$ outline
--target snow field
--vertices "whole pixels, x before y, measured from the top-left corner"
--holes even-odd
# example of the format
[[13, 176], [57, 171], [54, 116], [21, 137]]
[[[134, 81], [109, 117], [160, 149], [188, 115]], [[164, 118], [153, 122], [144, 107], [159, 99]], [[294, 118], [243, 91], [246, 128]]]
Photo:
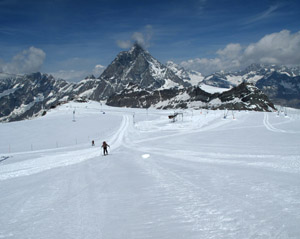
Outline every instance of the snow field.
[[[294, 111], [287, 117], [275, 113], [235, 112], [235, 120], [231, 117], [223, 118], [224, 111], [183, 111], [183, 117], [172, 123], [167, 117], [175, 111], [127, 109], [104, 107], [105, 115], [100, 112], [100, 103], [90, 102], [85, 104], [68, 104], [54, 110], [42, 118], [0, 125], [1, 138], [0, 143], [0, 157], [6, 160], [0, 161], [0, 186], [1, 190], [0, 205], [0, 238], [177, 238], [298, 238], [300, 234], [300, 128], [298, 111]], [[107, 141], [110, 147], [108, 156], [102, 156], [100, 145], [103, 140]], [[27, 141], [41, 146], [37, 150], [23, 146]], [[14, 142], [14, 152], [7, 152], [7, 141]], [[72, 122], [72, 113], [76, 106], [76, 122]], [[60, 147], [53, 144], [58, 139], [65, 144]], [[96, 147], [91, 146], [92, 137], [96, 142]], [[77, 144], [69, 143], [77, 138]], [[36, 133], [43, 130], [43, 134]]]

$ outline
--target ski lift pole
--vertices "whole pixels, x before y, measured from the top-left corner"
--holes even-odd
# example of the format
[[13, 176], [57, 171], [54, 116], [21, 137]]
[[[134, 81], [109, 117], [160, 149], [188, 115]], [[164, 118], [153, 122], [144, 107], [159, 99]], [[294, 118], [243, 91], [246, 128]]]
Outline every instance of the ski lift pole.
[[284, 110], [284, 114], [286, 118], [288, 116], [287, 112], [287, 108], [285, 106]]
[[233, 110], [232, 111], [232, 116], [234, 120], [235, 118]]
[[228, 115], [227, 109], [224, 109], [224, 119], [228, 118], [227, 117], [227, 113]]
[[133, 113], [133, 123], [135, 126], [135, 113]]
[[73, 122], [77, 121], [75, 119], [75, 108], [73, 111]]

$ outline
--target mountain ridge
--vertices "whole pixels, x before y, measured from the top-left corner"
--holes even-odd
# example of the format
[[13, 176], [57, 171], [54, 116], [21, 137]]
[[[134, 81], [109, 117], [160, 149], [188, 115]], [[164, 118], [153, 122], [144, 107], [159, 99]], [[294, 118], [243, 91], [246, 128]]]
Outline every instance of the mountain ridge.
[[[193, 87], [200, 88], [194, 92], [200, 91], [202, 86], [212, 85], [216, 87], [222, 87], [221, 91], [229, 91], [234, 88], [246, 81], [256, 84], [264, 77], [256, 72], [267, 72], [269, 76], [276, 76], [276, 74], [272, 74], [271, 70], [264, 70], [257, 65], [250, 66], [244, 71], [244, 75], [233, 73], [220, 72], [209, 76], [204, 77], [201, 73], [194, 71], [186, 70], [172, 62], [169, 62], [165, 65], [161, 63], [148, 52], [136, 43], [129, 51], [120, 52], [111, 63], [98, 78], [92, 75], [88, 76], [77, 84], [68, 82], [60, 79], [56, 79], [52, 76], [47, 74], [37, 73], [29, 74], [22, 77], [21, 76], [9, 77], [0, 81], [0, 104], [1, 108], [0, 117], [0, 121], [12, 121], [24, 119], [45, 114], [50, 109], [58, 105], [72, 100], [83, 101], [87, 100], [102, 101], [108, 100], [122, 92], [124, 93], [128, 89], [147, 92], [148, 96], [155, 97], [159, 100], [163, 97], [168, 98], [168, 93], [186, 94], [185, 102], [178, 103], [170, 104], [166, 107], [186, 107], [188, 101], [195, 101], [192, 93]], [[275, 98], [281, 96], [279, 93], [277, 95], [270, 92], [269, 79], [265, 79], [266, 82], [260, 81], [261, 85], [258, 84], [259, 88]], [[290, 75], [296, 75], [296, 73], [285, 68], [281, 68], [285, 71], [285, 81], [289, 80]], [[291, 101], [299, 89], [295, 86], [292, 92], [286, 90], [286, 94], [292, 95]], [[283, 92], [287, 88], [277, 87], [275, 90]], [[238, 107], [229, 104], [227, 107], [237, 109]], [[244, 103], [255, 104], [259, 103], [251, 101]], [[260, 107], [260, 110], [265, 110], [267, 107]], [[155, 92], [154, 94], [148, 94], [149, 92]], [[253, 106], [253, 110], [258, 108]], [[215, 108], [212, 104], [210, 107]], [[163, 96], [166, 92], [167, 96]], [[156, 104], [156, 107], [161, 107]]]
[[224, 72], [212, 74], [206, 77], [202, 82], [207, 85], [210, 85], [216, 87], [228, 88], [229, 89], [245, 81], [253, 84], [265, 93], [270, 99], [270, 100], [276, 104], [283, 106], [296, 108], [300, 108], [300, 67], [294, 67], [290, 68], [285, 66], [281, 66], [261, 64], [252, 64], [245, 69], [237, 72], [230, 72], [226, 73]]

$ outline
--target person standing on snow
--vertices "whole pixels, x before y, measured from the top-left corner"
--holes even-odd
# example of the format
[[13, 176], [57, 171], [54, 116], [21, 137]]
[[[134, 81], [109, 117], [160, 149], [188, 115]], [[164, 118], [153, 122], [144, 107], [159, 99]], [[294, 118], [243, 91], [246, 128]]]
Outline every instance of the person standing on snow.
[[105, 142], [107, 141], [103, 141], [103, 143], [101, 147], [103, 148], [103, 152], [104, 156], [107, 155], [108, 155], [107, 147], [111, 147]]

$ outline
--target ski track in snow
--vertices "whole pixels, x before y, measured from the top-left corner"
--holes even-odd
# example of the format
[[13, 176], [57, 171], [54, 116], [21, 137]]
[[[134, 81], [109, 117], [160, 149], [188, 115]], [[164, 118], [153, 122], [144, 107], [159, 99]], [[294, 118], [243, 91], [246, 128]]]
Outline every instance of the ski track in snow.
[[[7, 225], [0, 228], [0, 238], [83, 238], [96, 238], [90, 237], [91, 233], [97, 237], [102, 238], [102, 229], [103, 221], [100, 214], [104, 211], [105, 201], [105, 187], [108, 183], [108, 179], [102, 175], [110, 166], [111, 162], [106, 160], [96, 164], [97, 169], [95, 172], [95, 162], [88, 160], [83, 169], [75, 166], [74, 170], [64, 170], [63, 168], [52, 176], [50, 180], [44, 181], [42, 174], [37, 175], [37, 180], [41, 179], [41, 182], [37, 184], [29, 179], [28, 184], [34, 187], [28, 187], [23, 190], [16, 190], [11, 193], [4, 196], [1, 198], [15, 198], [12, 196], [19, 195], [17, 201], [9, 200], [8, 204], [2, 204], [4, 211], [10, 212], [9, 217], [2, 221], [0, 216], [1, 225]], [[66, 177], [62, 178], [59, 176], [62, 172]], [[99, 174], [103, 176], [99, 179]], [[12, 184], [12, 188], [17, 187]], [[101, 193], [97, 190], [101, 188]], [[17, 229], [22, 227], [22, 231]]]
[[[274, 227], [283, 215], [285, 209], [279, 210], [276, 216], [265, 216], [258, 207], [259, 202], [253, 203], [253, 197], [246, 194], [246, 198], [240, 198], [232, 195], [230, 190], [220, 193], [213, 194], [209, 188], [195, 184], [181, 172], [187, 165], [187, 161], [199, 163], [206, 163], [214, 166], [219, 165], [237, 165], [245, 168], [249, 167], [263, 170], [268, 169], [288, 173], [300, 174], [300, 156], [295, 156], [251, 154], [233, 154], [198, 152], [194, 152], [190, 150], [170, 150], [163, 147], [148, 146], [142, 146], [141, 143], [146, 143], [156, 140], [160, 140], [195, 132], [194, 130], [189, 132], [183, 132], [166, 136], [150, 138], [135, 141], [128, 138], [125, 140], [125, 144], [128, 149], [134, 148], [141, 152], [152, 152], [150, 160], [138, 161], [140, 164], [151, 175], [157, 179], [157, 181], [171, 198], [175, 198], [181, 203], [175, 210], [184, 218], [183, 222], [192, 224], [192, 230], [200, 233], [201, 238], [289, 238], [285, 230], [285, 226]], [[219, 127], [223, 126], [224, 122], [211, 125], [196, 132], [201, 132], [209, 130], [215, 130]], [[264, 115], [264, 124], [268, 129], [277, 132], [286, 132], [273, 128], [267, 119]], [[221, 184], [229, 175], [220, 175], [216, 174], [214, 180]], [[151, 160], [154, 156], [158, 158], [162, 155], [171, 159], [180, 160], [174, 162], [163, 160]], [[263, 190], [268, 192], [280, 190], [279, 188], [267, 188], [273, 185], [266, 185]], [[266, 162], [254, 161], [248, 159], [271, 159], [271, 162]], [[242, 216], [246, 221], [239, 222], [236, 220], [237, 215]], [[177, 170], [173, 171], [174, 164], [180, 164]], [[189, 168], [188, 173], [197, 169]], [[277, 203], [280, 203], [283, 198], [279, 197]], [[250, 232], [245, 233], [249, 227], [251, 228]], [[255, 190], [256, 188], [252, 185], [248, 185]], [[234, 211], [232, 205], [237, 205]], [[249, 225], [249, 220], [254, 223]], [[212, 177], [207, 174], [207, 178]], [[233, 184], [229, 180], [228, 184]], [[262, 190], [260, 186], [257, 190]], [[237, 160], [239, 158], [245, 160]]]
[[110, 139], [109, 142], [111, 142], [110, 145], [115, 149], [119, 148], [123, 143], [123, 139], [127, 129], [128, 129], [130, 122], [130, 120], [129, 115], [123, 115], [123, 119], [121, 123], [121, 125], [117, 131], [113, 135]]
[[[0, 166], [0, 181], [8, 179], [22, 176], [26, 176], [42, 172], [46, 170], [57, 168], [80, 163], [87, 160], [97, 157], [101, 156], [101, 150], [98, 148], [87, 148], [89, 149], [78, 150], [61, 153], [56, 153], [52, 155], [43, 155], [37, 158], [35, 158], [21, 162], [5, 165]], [[125, 115], [118, 130], [116, 131], [110, 139], [111, 145], [114, 150], [121, 146], [124, 135], [129, 123], [129, 116]], [[15, 153], [19, 155], [23, 153]], [[42, 150], [37, 152], [43, 152]]]
[[266, 113], [264, 113], [264, 118], [263, 122], [266, 128], [271, 131], [274, 132], [283, 133], [287, 132], [285, 130], [281, 130], [274, 127], [272, 125], [269, 121], [269, 115]]
[[22, 176], [26, 176], [42, 172], [46, 170], [53, 169], [53, 168], [62, 167], [79, 163], [86, 160], [99, 156], [101, 155], [99, 149], [84, 149], [86, 150], [81, 150], [62, 153], [46, 156], [42, 156], [38, 158], [35, 158], [21, 162], [4, 165], [0, 166], [0, 181], [8, 179]]
[[[179, 129], [176, 130], [176, 133], [171, 133], [166, 135], [154, 137], [152, 137], [140, 140], [134, 141], [137, 143], [143, 143], [145, 142], [158, 140], [169, 139], [173, 137], [179, 137], [185, 135], [187, 135], [193, 133], [198, 133], [211, 130], [215, 130], [219, 128], [224, 125], [229, 123], [229, 121], [220, 121], [219, 117], [209, 122], [209, 124], [202, 126], [204, 127], [193, 129], [187, 129], [183, 128]], [[162, 130], [161, 128], [157, 127], [157, 130], [158, 132]], [[153, 130], [148, 130], [151, 132], [153, 132]]]
[[[270, 113], [256, 115], [257, 124], [253, 123], [245, 116], [238, 121], [222, 120], [218, 115], [205, 120], [204, 124], [196, 123], [189, 127], [186, 123], [168, 124], [160, 120], [134, 124], [130, 112], [119, 111], [121, 122], [118, 128], [106, 139], [111, 148], [110, 157], [100, 157], [102, 150], [98, 147], [73, 150], [69, 148], [62, 152], [58, 150], [42, 150], [32, 153], [33, 158], [17, 162], [0, 164], [0, 183], [4, 184], [7, 193], [0, 199], [0, 203], [7, 213], [6, 217], [0, 215], [0, 223], [5, 226], [0, 229], [0, 238], [131, 238], [202, 238], [209, 239], [242, 238], [253, 239], [294, 238], [300, 231], [297, 226], [300, 221], [300, 192], [298, 183], [300, 172], [300, 157], [297, 150], [286, 155], [287, 150], [279, 154], [269, 150], [257, 152], [253, 150], [235, 152], [233, 147], [231, 151], [217, 152], [223, 145], [213, 144], [210, 150], [200, 150], [211, 145], [207, 142], [199, 142], [195, 145], [201, 148], [188, 149], [170, 144], [166, 147], [165, 142], [176, 138], [182, 139], [182, 143], [191, 135], [204, 134], [208, 136], [213, 133], [231, 130], [252, 129], [274, 135], [281, 133], [285, 135], [296, 135], [297, 131], [279, 129], [270, 123]], [[22, 176], [35, 175], [23, 179], [27, 188], [21, 189], [17, 185], [23, 186], [23, 181], [17, 179]], [[40, 178], [42, 183], [36, 183]], [[15, 153], [20, 157], [21, 153]]]
[[[280, 211], [274, 218], [274, 215], [268, 217], [262, 213], [258, 207], [259, 202], [253, 203], [253, 199], [248, 194], [242, 197], [232, 194], [232, 190], [222, 190], [222, 194], [215, 192], [205, 185], [192, 182], [195, 180], [186, 174], [182, 173], [183, 168], [187, 168], [187, 164], [181, 164], [175, 171], [174, 163], [153, 161], [148, 160], [146, 163], [143, 162], [142, 166], [145, 167], [149, 174], [156, 178], [161, 188], [163, 188], [169, 197], [178, 200], [179, 204], [175, 209], [180, 215], [181, 220], [186, 223], [191, 224], [191, 230], [199, 233], [201, 238], [285, 238], [286, 234], [284, 226], [276, 228], [273, 226], [283, 214]], [[214, 174], [214, 181], [218, 184], [222, 184], [226, 187], [224, 181], [232, 186], [229, 175], [222, 175]], [[237, 221], [237, 215], [244, 217], [244, 221]], [[191, 172], [194, 170], [197, 174], [197, 169], [193, 166], [187, 171]], [[206, 177], [211, 179], [211, 175], [206, 174]], [[279, 190], [277, 189], [267, 189], [269, 186], [266, 185], [267, 190]], [[282, 201], [282, 198], [277, 199]]]
[[[269, 130], [273, 132], [279, 133], [283, 133], [298, 134], [300, 133], [300, 131], [296, 131], [286, 130], [279, 129], [275, 127], [270, 123], [269, 118], [269, 114], [265, 112], [264, 115], [263, 123], [265, 127]], [[290, 122], [294, 121], [294, 120], [289, 118], [289, 121], [275, 124], [278, 125], [280, 125], [289, 123]]]
[[[170, 150], [163, 147], [156, 147], [152, 145], [149, 147], [141, 146], [141, 143], [150, 143], [152, 141], [167, 139], [195, 133], [213, 130], [217, 130], [226, 124], [230, 123], [230, 121], [220, 121], [219, 118], [211, 121], [209, 125], [205, 125], [199, 129], [185, 130], [182, 132], [169, 134], [164, 136], [154, 137], [148, 137], [142, 140], [128, 140], [124, 143], [129, 148], [134, 148], [142, 152], [155, 152], [155, 154], [160, 154], [179, 159], [203, 163], [227, 165], [238, 165], [248, 167], [264, 168], [279, 171], [293, 173], [300, 173], [300, 155], [289, 155], [267, 154], [253, 154], [249, 153], [245, 154], [230, 153], [232, 154], [224, 153], [200, 152], [190, 150], [176, 149]], [[268, 113], [264, 113], [263, 125], [269, 130], [276, 133], [284, 133], [288, 131], [277, 129], [270, 124]], [[258, 161], [261, 159], [269, 159], [269, 162], [263, 161], [264, 162]]]
[[[172, 150], [172, 152], [169, 150], [161, 148], [135, 146], [141, 152], [154, 152], [154, 154], [159, 154], [167, 156], [171, 158], [175, 158], [186, 161], [192, 161], [200, 163], [214, 164], [227, 165], [237, 165], [245, 167], [263, 168], [273, 170], [291, 173], [300, 173], [300, 156], [291, 156], [269, 155], [263, 155], [245, 154], [247, 155], [239, 154], [210, 153], [200, 152], [194, 152], [190, 150]], [[264, 158], [274, 159], [273, 162], [248, 161], [242, 160], [237, 160], [238, 158], [245, 159], [266, 159]], [[132, 144], [128, 147], [133, 146]], [[236, 158], [233, 160], [231, 159]]]

